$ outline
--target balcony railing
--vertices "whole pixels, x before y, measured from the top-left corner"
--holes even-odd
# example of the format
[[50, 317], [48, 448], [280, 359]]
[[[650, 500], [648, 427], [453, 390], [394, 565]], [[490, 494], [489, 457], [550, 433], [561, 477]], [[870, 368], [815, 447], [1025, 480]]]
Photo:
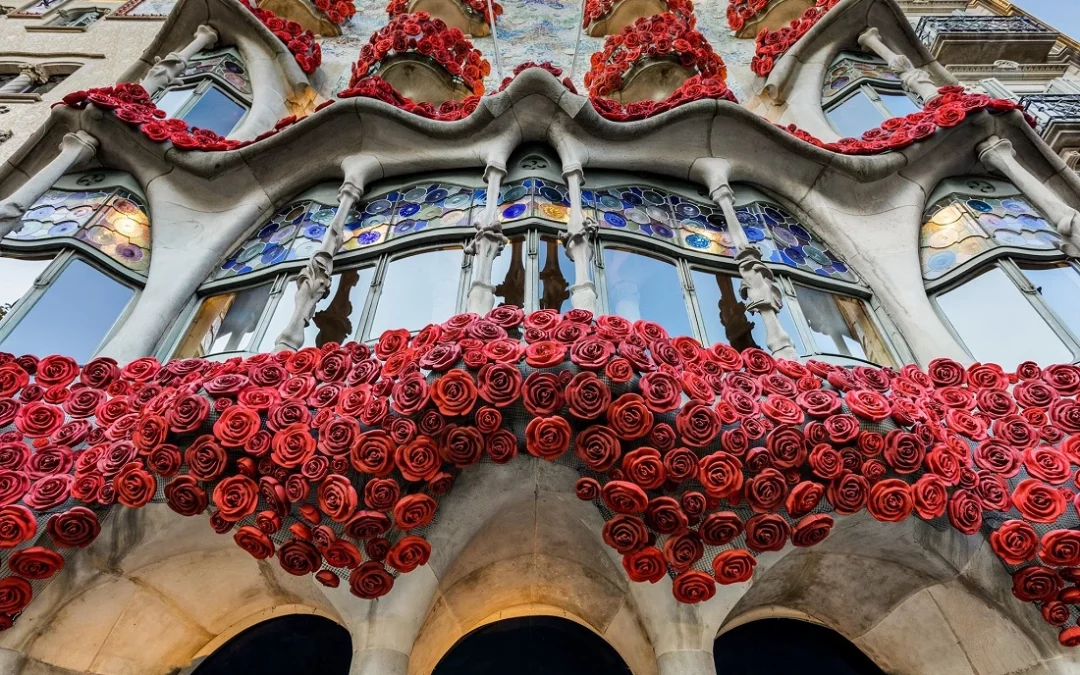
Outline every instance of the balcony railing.
[[1080, 94], [1037, 94], [1023, 97], [1021, 102], [1025, 110], [1035, 117], [1037, 124], [1036, 129], [1040, 135], [1045, 134], [1054, 123], [1080, 125]]
[[1044, 62], [1057, 40], [1060, 34], [1025, 15], [1005, 16], [988, 16], [959, 15], [955, 16], [925, 16], [921, 18], [916, 29], [917, 36], [927, 47], [933, 56], [945, 65], [993, 63], [998, 60], [1009, 60], [1024, 64]]
[[1027, 16], [1018, 15], [1014, 16], [925, 16], [920, 19], [916, 32], [921, 41], [930, 48], [939, 35], [945, 33], [1053, 33], [1049, 29]]

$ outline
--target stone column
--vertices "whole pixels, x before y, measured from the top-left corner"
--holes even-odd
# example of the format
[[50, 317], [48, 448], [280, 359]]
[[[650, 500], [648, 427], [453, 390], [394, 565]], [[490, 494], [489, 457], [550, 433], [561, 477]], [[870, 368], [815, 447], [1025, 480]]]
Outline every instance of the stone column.
[[46, 83], [48, 79], [48, 73], [40, 66], [36, 64], [21, 64], [19, 67], [20, 74], [10, 81], [0, 87], [0, 94], [14, 94], [23, 93], [27, 87], [34, 85], [40, 85]]
[[872, 51], [884, 60], [890, 69], [900, 74], [902, 87], [907, 91], [916, 95], [924, 104], [938, 95], [938, 87], [933, 81], [931, 76], [923, 69], [914, 66], [908, 57], [898, 54], [891, 49], [882, 41], [879, 30], [874, 27], [869, 27], [859, 36], [858, 41], [861, 46]]
[[1016, 156], [1011, 141], [995, 136], [991, 136], [976, 146], [979, 159], [986, 167], [1003, 175], [1011, 182], [1046, 216], [1063, 240], [1061, 248], [1067, 255], [1074, 257], [1080, 256], [1080, 213], [1071, 207], [1020, 164]]
[[475, 226], [476, 234], [464, 251], [473, 256], [473, 266], [472, 279], [468, 294], [466, 311], [484, 315], [493, 308], [495, 299], [494, 292], [495, 288], [491, 279], [493, 262], [501, 253], [508, 241], [507, 237], [503, 234], [498, 214], [499, 197], [502, 179], [506, 176], [505, 170], [498, 166], [488, 165], [485, 177], [487, 184], [486, 206]]
[[713, 654], [703, 650], [682, 650], [666, 652], [657, 657], [658, 675], [717, 675]]
[[581, 186], [583, 182], [583, 176], [580, 168], [575, 168], [563, 174], [569, 188], [571, 206], [567, 232], [561, 236], [567, 255], [574, 263], [575, 271], [575, 280], [570, 289], [572, 307], [576, 309], [585, 309], [595, 313], [597, 309], [597, 296], [595, 286], [590, 277], [590, 263], [593, 257], [591, 242], [598, 230], [598, 225], [593, 219], [584, 217], [582, 206]]
[[198, 53], [213, 46], [218, 38], [217, 32], [207, 24], [202, 24], [196, 30], [192, 41], [179, 52], [171, 52], [163, 58], [157, 58], [154, 66], [150, 68], [140, 84], [152, 96], [167, 87], [180, 84], [179, 76], [183, 73], [189, 60]]
[[95, 154], [98, 146], [98, 140], [86, 132], [82, 130], [65, 134], [59, 146], [60, 152], [53, 160], [31, 177], [8, 197], [0, 202], [0, 240], [14, 230], [27, 210], [58, 180], [75, 166], [87, 160]]

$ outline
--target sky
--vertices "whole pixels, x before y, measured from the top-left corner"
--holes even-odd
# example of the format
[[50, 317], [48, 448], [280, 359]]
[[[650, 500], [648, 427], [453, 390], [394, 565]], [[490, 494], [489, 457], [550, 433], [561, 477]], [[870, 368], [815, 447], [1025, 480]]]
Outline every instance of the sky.
[[1014, 5], [1023, 9], [1058, 30], [1076, 39], [1080, 39], [1080, 3], [1076, 0], [1010, 0]]

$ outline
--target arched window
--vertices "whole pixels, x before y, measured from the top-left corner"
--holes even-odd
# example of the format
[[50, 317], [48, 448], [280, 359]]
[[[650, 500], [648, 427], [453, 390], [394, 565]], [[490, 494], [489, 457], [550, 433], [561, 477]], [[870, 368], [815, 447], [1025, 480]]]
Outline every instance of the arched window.
[[1080, 358], [1080, 271], [1075, 260], [1067, 259], [1058, 248], [1060, 237], [1049, 222], [1009, 183], [980, 177], [944, 181], [932, 195], [920, 236], [920, 258], [928, 290], [942, 316], [975, 360], [998, 363], [1007, 370], [1028, 359], [1044, 364], [1070, 362]]
[[168, 117], [183, 119], [192, 127], [210, 130], [222, 136], [228, 136], [239, 124], [250, 108], [252, 91], [250, 80], [245, 63], [236, 49], [230, 47], [200, 53], [191, 58], [185, 70], [180, 77], [182, 84], [166, 88], [155, 96], [155, 105], [167, 113]]
[[253, 625], [229, 640], [213, 652], [194, 669], [193, 675], [232, 675], [236, 673], [258, 673], [262, 675], [294, 675], [298, 673], [318, 673], [322, 675], [348, 675], [352, 653], [351, 639], [348, 631], [334, 621], [317, 615], [293, 614], [267, 620]]
[[767, 675], [790, 672], [792, 664], [797, 664], [800, 675], [884, 675], [883, 671], [847, 639], [827, 627], [793, 619], [762, 619], [738, 626], [720, 635], [714, 642], [713, 655], [717, 672], [726, 675]]
[[922, 105], [901, 87], [900, 76], [892, 70], [878, 57], [862, 53], [841, 52], [834, 60], [827, 73], [823, 87], [822, 98], [824, 110], [833, 126], [842, 137], [860, 138], [864, 132], [880, 126], [886, 119], [904, 116], [922, 109]]
[[[114, 329], [144, 282], [150, 259], [150, 224], [143, 193], [131, 176], [116, 171], [98, 170], [64, 176], [25, 213], [18, 228], [0, 241], [0, 278], [5, 279], [0, 290], [0, 307], [6, 307], [0, 329], [0, 351], [37, 354], [62, 353], [84, 362], [90, 359]], [[78, 317], [79, 331], [71, 330], [72, 317]]]

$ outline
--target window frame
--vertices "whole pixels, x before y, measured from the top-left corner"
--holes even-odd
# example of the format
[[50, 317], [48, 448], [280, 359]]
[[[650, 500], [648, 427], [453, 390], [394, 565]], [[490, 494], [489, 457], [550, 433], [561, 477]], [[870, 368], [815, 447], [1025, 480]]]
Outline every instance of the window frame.
[[886, 93], [892, 95], [905, 95], [919, 108], [923, 107], [924, 103], [911, 93], [900, 87], [889, 86], [879, 80], [858, 80], [857, 85], [845, 90], [822, 107], [825, 116], [833, 130], [838, 134], [844, 134], [838, 129], [830, 116], [832, 112], [856, 96], [863, 95], [882, 116], [881, 123], [897, 116], [886, 106], [881, 94]]
[[[228, 137], [246, 122], [251, 113], [254, 94], [246, 96], [225, 80], [212, 71], [199, 74], [179, 77], [180, 84], [163, 88], [154, 95], [152, 99], [155, 104], [168, 92], [189, 88], [193, 90], [188, 98], [171, 116], [177, 119], [183, 119], [198, 103], [211, 86], [216, 86], [221, 93], [244, 109], [244, 113], [229, 132], [222, 135]], [[208, 50], [211, 55], [220, 52], [231, 52], [243, 65], [245, 72], [249, 72], [247, 64], [236, 46]], [[194, 57], [188, 62], [203, 60]], [[247, 80], [251, 84], [250, 73]]]

